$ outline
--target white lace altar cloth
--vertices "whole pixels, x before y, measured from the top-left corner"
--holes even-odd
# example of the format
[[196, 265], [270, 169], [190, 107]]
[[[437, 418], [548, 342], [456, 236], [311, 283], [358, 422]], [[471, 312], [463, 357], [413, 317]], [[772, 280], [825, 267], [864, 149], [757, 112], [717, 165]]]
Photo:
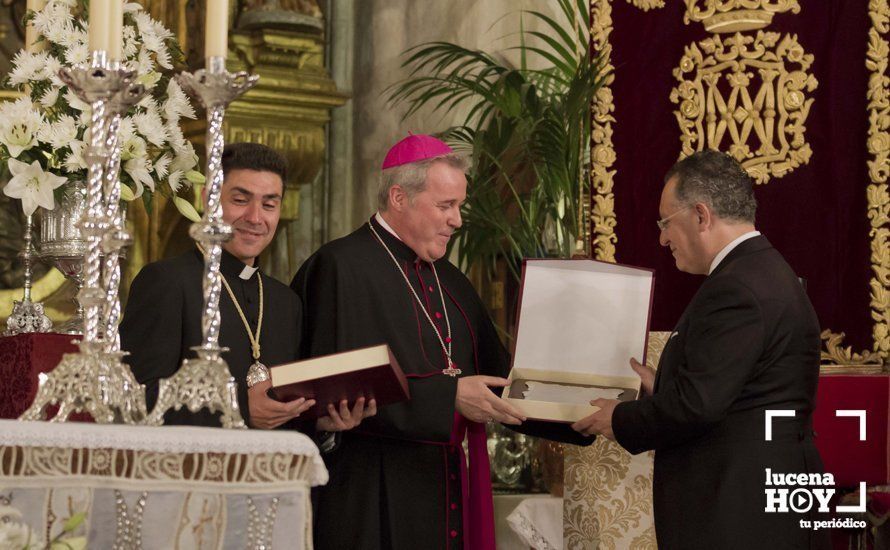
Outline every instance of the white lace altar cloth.
[[508, 523], [513, 531], [531, 548], [538, 550], [563, 550], [563, 542], [562, 518], [563, 510], [563, 499], [549, 496], [535, 496], [523, 500], [507, 518]]
[[315, 444], [305, 435], [290, 431], [231, 430], [177, 426], [156, 427], [0, 420], [0, 513], [28, 528], [36, 540], [48, 541], [60, 534], [67, 519], [77, 514], [85, 513], [85, 520], [70, 536], [86, 536], [88, 548], [175, 549], [311, 548], [310, 487], [326, 483], [328, 475]]

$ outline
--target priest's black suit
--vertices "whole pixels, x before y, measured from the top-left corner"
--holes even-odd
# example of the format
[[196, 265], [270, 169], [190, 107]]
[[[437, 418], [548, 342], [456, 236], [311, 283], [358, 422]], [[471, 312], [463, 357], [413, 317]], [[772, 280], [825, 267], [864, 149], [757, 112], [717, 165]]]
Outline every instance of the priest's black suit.
[[[364, 420], [357, 429], [343, 433], [339, 447], [324, 456], [330, 473], [330, 482], [316, 491], [314, 536], [316, 549], [412, 549], [463, 548], [464, 530], [459, 443], [451, 441], [454, 422], [457, 380], [442, 373], [447, 364], [440, 342], [392, 259], [366, 224], [351, 234], [323, 246], [305, 262], [290, 285], [300, 295], [304, 308], [303, 356], [318, 356], [387, 342], [409, 379], [410, 401], [380, 408], [376, 416]], [[479, 298], [467, 278], [444, 258], [435, 262], [438, 283], [429, 262], [420, 261], [415, 252], [371, 218], [370, 222], [386, 243], [432, 317], [444, 340], [447, 336], [446, 314], [451, 327], [452, 358], [464, 376], [479, 374], [505, 377], [509, 368], [508, 357]], [[550, 426], [528, 422], [521, 427], [523, 432], [578, 444], [589, 444], [593, 439], [581, 436], [564, 425]], [[442, 310], [442, 291], [447, 306]]]
[[[820, 343], [819, 322], [797, 276], [765, 237], [757, 236], [738, 244], [708, 276], [681, 317], [661, 356], [652, 397], [617, 405], [611, 422], [617, 442], [633, 454], [655, 449], [654, 508], [657, 541], [660, 550], [827, 548], [827, 533], [799, 527], [799, 520], [808, 516], [794, 513], [765, 513], [765, 468], [775, 473], [822, 473], [822, 463], [814, 444], [811, 422], [819, 371]], [[795, 410], [795, 418], [774, 418], [772, 441], [765, 441], [765, 409]]]
[[[179, 369], [183, 359], [196, 357], [191, 348], [202, 343], [201, 317], [203, 308], [203, 256], [196, 248], [176, 257], [145, 265], [132, 283], [120, 331], [122, 349], [131, 353], [125, 359], [139, 382], [146, 385], [147, 403], [150, 410], [157, 398], [159, 381], [172, 375]], [[273, 278], [263, 275], [264, 297], [263, 326], [261, 332], [261, 362], [269, 366], [297, 360], [300, 334], [301, 308], [299, 299], [287, 286]], [[218, 344], [228, 348], [222, 355], [238, 385], [238, 403], [246, 423], [249, 415], [245, 377], [253, 361], [250, 341], [242, 321], [227, 291], [222, 287], [220, 302], [221, 323]], [[240, 278], [246, 265], [224, 250], [222, 256], [220, 271], [232, 288], [254, 333], [259, 313], [259, 270], [246, 279]], [[165, 423], [207, 426], [220, 426], [218, 413], [211, 414], [205, 409], [193, 414], [184, 408], [165, 415]]]

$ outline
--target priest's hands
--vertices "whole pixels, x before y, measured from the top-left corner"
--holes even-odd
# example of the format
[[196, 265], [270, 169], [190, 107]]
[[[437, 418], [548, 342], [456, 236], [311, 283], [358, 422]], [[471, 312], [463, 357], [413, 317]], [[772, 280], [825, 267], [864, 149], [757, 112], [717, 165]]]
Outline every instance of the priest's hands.
[[315, 404], [315, 400], [301, 398], [285, 403], [280, 402], [269, 397], [267, 392], [271, 387], [271, 381], [267, 380], [257, 383], [248, 390], [248, 398], [250, 423], [253, 427], [263, 429], [273, 429], [305, 412]]
[[376, 404], [376, 400], [372, 399], [365, 405], [365, 398], [361, 397], [357, 399], [351, 411], [348, 406], [347, 400], [341, 400], [339, 407], [339, 412], [333, 404], [328, 405], [328, 416], [319, 418], [316, 422], [316, 429], [320, 431], [331, 432], [343, 431], [352, 429], [356, 427], [361, 423], [363, 419], [376, 415], [377, 409]]
[[591, 405], [599, 407], [601, 409], [571, 425], [574, 430], [584, 435], [588, 436], [597, 434], [602, 435], [614, 441], [615, 438], [612, 427], [612, 418], [615, 407], [620, 403], [618, 400], [604, 399], [597, 399], [590, 401]]
[[645, 365], [640, 364], [635, 358], [630, 358], [630, 367], [640, 376], [643, 390], [646, 396], [651, 396], [653, 393], [654, 381], [656, 373], [655, 369]]
[[457, 393], [455, 401], [455, 406], [458, 412], [469, 420], [476, 422], [483, 423], [493, 420], [504, 424], [519, 425], [526, 419], [519, 411], [492, 392], [489, 387], [503, 387], [508, 386], [510, 382], [503, 378], [479, 375], [458, 378]]

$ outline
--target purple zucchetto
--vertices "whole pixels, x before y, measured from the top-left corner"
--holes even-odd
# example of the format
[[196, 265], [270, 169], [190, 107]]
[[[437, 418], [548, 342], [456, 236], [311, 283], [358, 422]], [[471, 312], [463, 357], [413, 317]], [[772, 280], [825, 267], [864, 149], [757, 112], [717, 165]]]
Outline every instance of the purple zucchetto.
[[403, 139], [393, 146], [387, 153], [382, 165], [382, 170], [402, 165], [421, 161], [453, 153], [453, 150], [446, 144], [440, 140], [429, 135], [425, 135], [421, 134], [417, 135], [409, 133], [407, 137]]

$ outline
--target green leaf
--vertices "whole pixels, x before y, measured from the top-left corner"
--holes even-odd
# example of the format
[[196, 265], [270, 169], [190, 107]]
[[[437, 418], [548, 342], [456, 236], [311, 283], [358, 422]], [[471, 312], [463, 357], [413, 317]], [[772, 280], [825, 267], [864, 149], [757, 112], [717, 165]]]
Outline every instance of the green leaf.
[[[578, 230], [578, 199], [582, 185], [588, 181], [591, 103], [606, 74], [602, 55], [593, 56], [590, 50], [586, 0], [557, 0], [558, 6], [571, 25], [559, 24], [549, 15], [528, 10], [519, 16], [518, 47], [521, 65], [517, 68], [489, 53], [445, 42], [424, 43], [405, 51], [402, 64], [409, 76], [384, 90], [390, 108], [403, 107], [404, 118], [419, 112], [448, 112], [456, 108], [467, 113], [459, 124], [446, 130], [442, 136], [455, 150], [471, 152], [473, 166], [465, 204], [461, 210], [463, 224], [448, 247], [456, 247], [459, 265], [466, 269], [478, 263], [489, 274], [503, 257], [511, 274], [518, 279], [521, 257], [571, 253]], [[528, 69], [525, 61], [529, 53], [540, 57], [545, 66]], [[538, 23], [537, 30], [527, 30], [524, 15], [532, 17]]]
[[74, 537], [72, 538], [62, 539], [53, 541], [50, 546], [50, 550], [85, 550], [87, 547], [87, 541], [86, 537]]
[[66, 532], [72, 532], [85, 521], [86, 515], [84, 512], [80, 512], [73, 515], [66, 520], [63, 525], [63, 530]]

